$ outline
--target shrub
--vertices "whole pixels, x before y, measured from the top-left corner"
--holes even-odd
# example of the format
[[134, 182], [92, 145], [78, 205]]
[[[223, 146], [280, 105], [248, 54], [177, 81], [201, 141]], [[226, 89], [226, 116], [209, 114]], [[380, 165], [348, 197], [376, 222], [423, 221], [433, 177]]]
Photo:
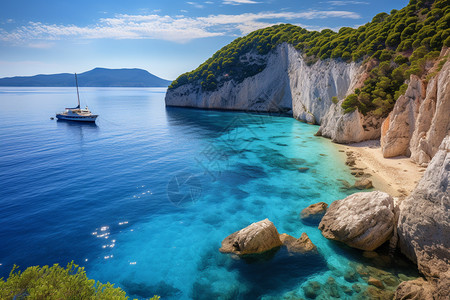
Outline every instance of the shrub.
[[[17, 299], [44, 299], [48, 300], [59, 299], [114, 299], [119, 300], [128, 298], [123, 290], [109, 283], [103, 284], [97, 281], [88, 279], [83, 268], [71, 262], [64, 268], [56, 264], [51, 267], [47, 266], [40, 267], [38, 266], [29, 267], [23, 272], [18, 271], [16, 265], [12, 270], [7, 280], [0, 279], [0, 299], [8, 300]], [[155, 296], [150, 300], [158, 300], [159, 296]]]
[[332, 103], [337, 104], [339, 100], [338, 99], [336, 96], [333, 96], [331, 100], [332, 100]]

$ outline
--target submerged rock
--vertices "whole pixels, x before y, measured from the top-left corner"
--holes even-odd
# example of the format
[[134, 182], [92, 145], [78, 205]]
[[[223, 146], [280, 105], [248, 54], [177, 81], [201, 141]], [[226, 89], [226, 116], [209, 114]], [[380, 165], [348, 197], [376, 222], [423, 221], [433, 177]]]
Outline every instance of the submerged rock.
[[321, 285], [319, 282], [315, 281], [310, 281], [306, 283], [302, 288], [306, 297], [311, 299], [315, 299], [320, 293], [321, 289]]
[[323, 202], [317, 202], [319, 203], [312, 204], [305, 208], [301, 211], [300, 216], [301, 220], [307, 223], [318, 224], [319, 224], [327, 209], [328, 205], [327, 203]]
[[265, 252], [282, 245], [277, 229], [269, 219], [266, 219], [252, 224], [226, 237], [222, 242], [222, 247], [218, 250], [223, 253], [232, 253], [240, 255], [251, 254], [256, 254]]
[[371, 251], [377, 248], [390, 239], [392, 235], [394, 227], [394, 205], [393, 198], [386, 193], [377, 191], [367, 193], [363, 192], [353, 194], [342, 200], [335, 201], [331, 204], [319, 225], [322, 235], [326, 238], [343, 242], [350, 246], [358, 249]]
[[306, 233], [302, 233], [301, 237], [297, 239], [287, 234], [284, 233], [280, 235], [280, 239], [283, 245], [287, 247], [287, 250], [291, 253], [298, 253], [302, 254], [307, 253], [312, 254], [316, 254], [318, 253], [317, 248], [311, 241]]
[[368, 281], [367, 281], [369, 285], [371, 285], [381, 289], [384, 289], [384, 287], [383, 283], [379, 280], [373, 277], [369, 277]]

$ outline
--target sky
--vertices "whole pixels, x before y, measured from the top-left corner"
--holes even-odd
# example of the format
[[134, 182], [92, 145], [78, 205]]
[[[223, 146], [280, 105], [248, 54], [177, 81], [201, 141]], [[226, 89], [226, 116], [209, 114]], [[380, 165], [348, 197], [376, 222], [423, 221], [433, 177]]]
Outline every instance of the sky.
[[337, 31], [341, 26], [357, 27], [370, 21], [376, 14], [402, 8], [408, 4], [408, 0], [336, 0], [332, 1], [296, 0], [200, 0], [193, 1], [143, 0], [0, 0], [0, 77], [21, 76], [43, 74], [84, 72], [96, 67], [115, 68], [142, 68], [160, 77], [171, 80], [175, 79], [181, 74], [194, 69], [221, 48], [235, 39], [260, 28], [282, 23], [288, 23], [300, 26], [309, 30], [321, 30], [327, 28]]

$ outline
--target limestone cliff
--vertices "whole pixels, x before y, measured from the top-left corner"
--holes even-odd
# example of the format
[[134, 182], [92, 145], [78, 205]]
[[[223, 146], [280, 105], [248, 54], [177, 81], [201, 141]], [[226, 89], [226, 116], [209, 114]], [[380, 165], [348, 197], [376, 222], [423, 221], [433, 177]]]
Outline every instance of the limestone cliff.
[[437, 152], [431, 161], [423, 177], [412, 194], [401, 203], [398, 225], [399, 245], [402, 252], [417, 264], [419, 269], [436, 289], [434, 293], [437, 299], [443, 299], [450, 294], [450, 222], [449, 218], [450, 204], [450, 135], [446, 135]]
[[326, 137], [332, 139], [333, 142], [345, 144], [375, 139], [379, 138], [381, 133], [381, 119], [370, 114], [365, 116], [357, 110], [353, 111], [354, 112], [344, 114], [344, 111], [341, 106], [342, 100], [338, 103], [332, 105], [323, 119], [320, 127], [317, 133], [317, 135]]
[[[447, 61], [437, 73], [429, 80], [428, 84], [415, 75], [411, 75], [409, 85], [405, 95], [400, 96], [395, 105], [393, 110], [383, 124], [381, 140], [381, 145], [384, 157], [391, 157], [401, 155], [411, 156], [412, 160], [421, 165], [426, 165], [436, 153], [441, 142], [450, 130], [450, 61]], [[447, 56], [450, 51], [447, 49]]]
[[[225, 81], [216, 91], [204, 91], [196, 84], [186, 84], [167, 92], [165, 100], [167, 106], [177, 106], [216, 109], [270, 112], [290, 112], [297, 119], [311, 123], [319, 124], [327, 112], [332, 103], [331, 99], [334, 95], [341, 99], [354, 90], [359, 74], [363, 71], [360, 63], [347, 63], [340, 60], [321, 60], [309, 66], [304, 59], [301, 52], [297, 50], [291, 45], [285, 43], [280, 45], [272, 52], [263, 57], [253, 54], [255, 61], [261, 60], [267, 65], [263, 71], [238, 83], [233, 80]], [[249, 60], [248, 55], [239, 59]]]

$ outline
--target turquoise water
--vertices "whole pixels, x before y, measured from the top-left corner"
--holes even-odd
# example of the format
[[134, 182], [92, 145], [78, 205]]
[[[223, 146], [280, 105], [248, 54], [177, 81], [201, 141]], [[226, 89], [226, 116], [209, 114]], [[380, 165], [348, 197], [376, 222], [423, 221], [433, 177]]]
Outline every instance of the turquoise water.
[[[328, 140], [312, 135], [319, 129], [288, 117], [232, 112], [224, 112], [164, 107], [165, 89], [99, 88], [82, 88], [82, 105], [88, 104], [92, 111], [100, 115], [96, 125], [63, 122], [48, 119], [58, 111], [77, 102], [72, 88], [0, 88], [0, 242], [0, 277], [8, 274], [14, 263], [22, 267], [55, 263], [64, 264], [72, 260], [86, 268], [88, 276], [104, 282], [108, 281], [124, 288], [130, 296], [144, 299], [158, 293], [165, 299], [254, 299], [286, 296], [305, 297], [305, 286], [314, 281], [326, 283], [332, 275], [337, 285], [334, 295], [343, 298], [355, 297], [357, 292], [345, 293], [355, 282], [365, 286], [362, 276], [351, 283], [342, 276], [357, 263], [372, 264], [358, 251], [349, 249], [324, 239], [317, 228], [303, 224], [297, 216], [304, 207], [320, 201], [330, 203], [351, 193], [342, 189], [338, 179], [353, 180], [344, 162], [344, 156]], [[219, 253], [220, 243], [228, 234], [268, 217], [280, 232], [298, 237], [305, 231], [319, 250], [320, 256], [290, 256], [282, 248], [271, 260], [245, 261]], [[383, 264], [397, 275], [409, 269], [388, 263]], [[310, 168], [302, 172], [298, 168]]]

